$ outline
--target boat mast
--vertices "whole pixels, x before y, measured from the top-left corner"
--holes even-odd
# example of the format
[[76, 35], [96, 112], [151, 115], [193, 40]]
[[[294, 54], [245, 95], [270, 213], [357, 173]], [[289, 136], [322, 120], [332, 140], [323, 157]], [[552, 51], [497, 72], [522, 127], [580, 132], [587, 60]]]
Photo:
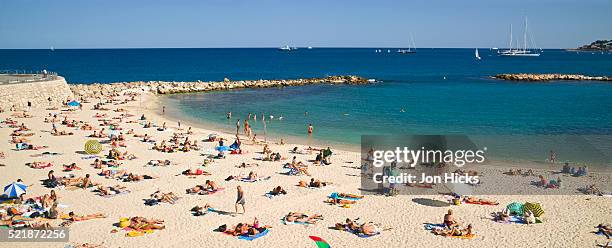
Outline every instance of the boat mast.
[[524, 51], [528, 50], [527, 49], [527, 17], [525, 17], [524, 30]]
[[510, 26], [510, 37], [509, 46], [509, 50], [512, 50], [512, 39], [513, 41], [512, 32], [513, 34], [512, 23]]

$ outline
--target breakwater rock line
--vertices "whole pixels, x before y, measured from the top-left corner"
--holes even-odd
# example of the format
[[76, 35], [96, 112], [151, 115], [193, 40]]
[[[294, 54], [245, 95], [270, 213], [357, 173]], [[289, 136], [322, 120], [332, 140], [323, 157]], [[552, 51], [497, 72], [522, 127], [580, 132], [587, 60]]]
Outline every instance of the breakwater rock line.
[[570, 81], [612, 81], [612, 77], [604, 76], [589, 76], [578, 74], [530, 74], [523, 73], [519, 74], [499, 74], [492, 77], [498, 79], [504, 80], [519, 81], [529, 81], [533, 82], [552, 81], [559, 81], [563, 80]]
[[193, 82], [142, 81], [132, 82], [121, 82], [105, 84], [71, 84], [70, 88], [76, 97], [93, 97], [103, 95], [109, 95], [118, 94], [124, 92], [148, 92], [161, 95], [168, 94], [190, 93], [252, 88], [265, 88], [310, 85], [320, 84], [351, 85], [361, 85], [373, 83], [373, 80], [369, 80], [365, 78], [356, 76], [330, 76], [322, 78], [288, 79], [284, 80], [252, 80], [230, 81], [228, 78], [221, 82], [205, 82], [201, 81]]

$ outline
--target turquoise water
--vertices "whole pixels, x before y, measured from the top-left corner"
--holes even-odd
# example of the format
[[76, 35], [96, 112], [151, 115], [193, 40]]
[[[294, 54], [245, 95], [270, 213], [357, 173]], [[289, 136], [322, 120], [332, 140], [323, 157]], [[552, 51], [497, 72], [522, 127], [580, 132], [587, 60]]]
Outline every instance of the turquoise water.
[[[474, 49], [421, 49], [415, 54], [384, 53], [375, 53], [373, 49], [315, 49], [311, 50], [301, 49], [294, 52], [280, 52], [275, 49], [124, 49], [76, 50], [0, 50], [0, 69], [52, 70], [66, 77], [68, 81], [81, 83], [147, 80], [170, 80], [181, 81], [239, 79], [273, 79], [315, 77], [350, 74], [379, 79], [382, 83], [364, 86], [333, 86], [325, 85], [268, 89], [251, 89], [222, 92], [175, 95], [165, 97], [167, 105], [176, 107], [175, 114], [183, 119], [200, 122], [232, 130], [237, 117], [244, 120], [249, 112], [261, 114], [285, 117], [282, 121], [267, 121], [267, 134], [272, 137], [284, 137], [288, 139], [306, 139], [307, 123], [313, 123], [315, 130], [312, 139], [337, 144], [358, 145], [362, 134], [395, 134], [399, 133], [422, 134], [521, 135], [586, 135], [609, 136], [612, 132], [612, 84], [592, 82], [521, 83], [493, 80], [490, 76], [499, 73], [577, 73], [591, 75], [612, 75], [612, 55], [608, 53], [579, 53], [560, 50], [545, 50], [540, 57], [500, 57], [488, 49], [480, 49], [481, 61], [474, 60]], [[251, 122], [259, 136], [263, 133], [261, 121]], [[544, 142], [538, 145], [545, 150], [556, 144]], [[228, 122], [224, 114], [231, 111], [235, 119]], [[546, 156], [539, 151], [532, 156]]]

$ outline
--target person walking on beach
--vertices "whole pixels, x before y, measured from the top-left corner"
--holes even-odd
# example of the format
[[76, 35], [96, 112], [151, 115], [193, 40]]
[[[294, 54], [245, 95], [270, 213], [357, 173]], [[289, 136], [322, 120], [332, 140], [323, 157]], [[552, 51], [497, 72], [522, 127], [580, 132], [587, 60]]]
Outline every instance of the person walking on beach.
[[244, 134], [248, 137], [250, 137], [249, 129], [250, 129], [249, 125], [248, 120], [245, 120], [244, 123]]
[[236, 123], [236, 136], [240, 135], [239, 134], [240, 126], [240, 119], [238, 119]]
[[244, 192], [241, 186], [237, 186], [237, 199], [235, 205], [235, 212], [238, 213], [238, 205], [241, 205], [243, 210], [243, 215], [245, 212], [245, 203]]
[[166, 107], [164, 106], [162, 106], [162, 115], [166, 114], [165, 113], [165, 111]]
[[28, 101], [27, 104], [27, 112], [30, 112], [32, 106], [32, 102], [30, 101]]
[[313, 131], [313, 127], [312, 124], [309, 124], [307, 132], [308, 132], [308, 135], [312, 135]]
[[556, 153], [552, 150], [550, 150], [549, 155], [549, 162], [554, 164], [556, 160]]

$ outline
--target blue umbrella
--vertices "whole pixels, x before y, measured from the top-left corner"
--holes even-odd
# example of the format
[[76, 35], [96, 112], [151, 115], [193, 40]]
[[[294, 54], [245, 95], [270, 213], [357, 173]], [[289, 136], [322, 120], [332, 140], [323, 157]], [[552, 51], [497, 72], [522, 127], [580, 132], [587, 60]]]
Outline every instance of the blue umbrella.
[[27, 186], [22, 183], [18, 182], [14, 182], [4, 187], [4, 195], [5, 195], [10, 198], [19, 197], [21, 194], [26, 193]]
[[78, 101], [71, 101], [66, 105], [70, 106], [77, 107], [81, 105]]

